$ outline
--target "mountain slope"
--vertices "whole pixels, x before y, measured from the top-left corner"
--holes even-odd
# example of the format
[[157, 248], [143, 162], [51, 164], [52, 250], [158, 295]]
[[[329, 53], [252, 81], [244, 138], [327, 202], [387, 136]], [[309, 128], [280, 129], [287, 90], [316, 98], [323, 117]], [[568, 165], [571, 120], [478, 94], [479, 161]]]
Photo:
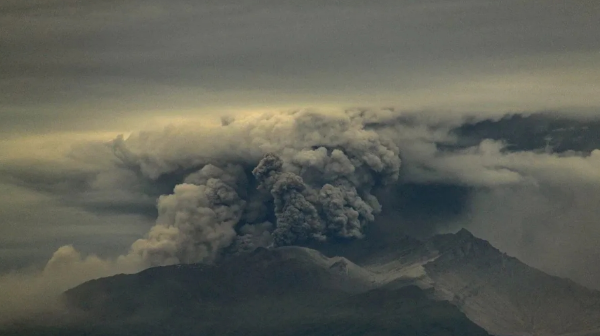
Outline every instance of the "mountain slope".
[[415, 286], [387, 288], [368, 271], [341, 257], [328, 258], [314, 250], [296, 247], [269, 249], [259, 249], [252, 253], [229, 259], [215, 266], [195, 265], [182, 265], [153, 268], [134, 275], [120, 275], [88, 282], [64, 293], [74, 310], [85, 312], [86, 317], [77, 323], [52, 329], [22, 330], [20, 335], [44, 334], [79, 335], [295, 335], [489, 335], [483, 329], [472, 322], [451, 303], [431, 299], [431, 294]]
[[329, 257], [313, 249], [298, 247], [270, 249], [260, 248], [251, 253], [226, 259], [216, 265], [180, 265], [152, 268], [133, 275], [120, 275], [88, 282], [66, 292], [64, 296], [74, 311], [85, 314], [77, 323], [52, 329], [20, 328], [18, 335], [80, 335], [313, 335], [488, 335], [552, 335], [591, 336], [600, 334], [600, 293], [581, 286], [571, 281], [548, 275], [498, 251], [486, 241], [477, 238], [464, 229], [455, 234], [438, 235], [424, 241], [405, 238], [395, 245], [364, 241], [344, 246], [339, 252], [355, 262], [341, 256]]
[[455, 234], [437, 235], [396, 259], [389, 261], [378, 259], [366, 260], [360, 264], [370, 271], [392, 279], [397, 275], [397, 281], [415, 284], [422, 288], [431, 288], [438, 299], [447, 300], [459, 308], [473, 321], [491, 333], [501, 335], [565, 335], [575, 333], [585, 333], [600, 329], [600, 293], [586, 288], [568, 280], [548, 275], [498, 251], [486, 241], [477, 238], [465, 229]]
[[476, 238], [466, 231], [462, 231], [453, 236], [442, 236], [434, 242], [442, 252], [439, 258], [425, 265], [425, 270], [435, 283], [436, 291], [442, 298], [449, 299], [462, 309], [472, 320], [497, 334], [560, 335], [596, 329], [600, 328], [600, 293], [586, 288], [568, 280], [548, 275], [524, 264], [515, 258], [509, 257], [501, 253], [487, 242]]

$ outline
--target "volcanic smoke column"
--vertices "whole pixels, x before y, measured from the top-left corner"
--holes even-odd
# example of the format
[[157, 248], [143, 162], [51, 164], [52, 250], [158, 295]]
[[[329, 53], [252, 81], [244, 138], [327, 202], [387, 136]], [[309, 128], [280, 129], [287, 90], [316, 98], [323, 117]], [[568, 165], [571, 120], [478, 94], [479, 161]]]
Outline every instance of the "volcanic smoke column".
[[275, 206], [274, 211], [277, 221], [277, 226], [272, 234], [273, 240], [275, 246], [287, 245], [292, 245], [299, 242], [304, 242], [310, 239], [324, 240], [325, 236], [323, 235], [324, 227], [317, 210], [313, 204], [307, 200], [306, 195], [309, 191], [301, 177], [292, 173], [282, 171], [283, 161], [276, 155], [269, 153], [264, 157], [253, 171], [253, 173], [260, 185], [259, 187], [270, 191], [273, 197]]
[[206, 165], [199, 171], [187, 177], [184, 183], [175, 186], [173, 194], [160, 196], [157, 207], [159, 214], [155, 226], [151, 228], [146, 238], [137, 240], [132, 246], [128, 258], [135, 257], [141, 259], [142, 263], [150, 266], [181, 263], [210, 262], [216, 257], [222, 249], [230, 245], [236, 236], [235, 226], [239, 221], [245, 207], [246, 202], [239, 196], [237, 191], [239, 178], [235, 175], [243, 176], [243, 172], [234, 166], [228, 167], [227, 171], [212, 165]]
[[[123, 175], [135, 180], [129, 186], [134, 195], [147, 196], [145, 192], [168, 181], [176, 181], [170, 194], [160, 196], [157, 201], [158, 217], [155, 224], [144, 237], [134, 242], [128, 253], [119, 257], [115, 264], [141, 269], [145, 267], [180, 263], [211, 262], [223, 254], [250, 251], [259, 246], [281, 246], [313, 241], [362, 238], [366, 227], [381, 209], [378, 201], [372, 194], [372, 190], [398, 179], [400, 165], [399, 148], [394, 139], [398, 132], [386, 131], [394, 121], [386, 117], [379, 121], [363, 113], [326, 114], [308, 110], [251, 116], [238, 120], [229, 120], [219, 127], [205, 129], [168, 127], [161, 131], [141, 132], [126, 138], [120, 136], [109, 145], [116, 163], [112, 168], [102, 172], [104, 178], [95, 185], [103, 186], [106, 181], [119, 181]], [[119, 190], [123, 185], [114, 185]]]

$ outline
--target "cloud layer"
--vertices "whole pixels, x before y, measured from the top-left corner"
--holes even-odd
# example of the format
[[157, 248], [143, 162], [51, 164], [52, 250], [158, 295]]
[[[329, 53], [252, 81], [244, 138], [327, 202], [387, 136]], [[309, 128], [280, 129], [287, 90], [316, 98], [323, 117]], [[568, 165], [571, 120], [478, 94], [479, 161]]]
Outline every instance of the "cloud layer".
[[3, 136], [43, 131], [105, 129], [128, 131], [157, 115], [215, 115], [214, 111], [238, 108], [276, 108], [294, 106], [339, 106], [399, 104], [409, 109], [425, 108], [478, 111], [534, 110], [548, 108], [572, 108], [587, 109], [598, 106], [597, 89], [599, 74], [597, 32], [600, 28], [595, 14], [598, 9], [596, 0], [527, 2], [512, 0], [505, 2], [460, 0], [323, 2], [311, 1], [300, 7], [289, 1], [260, 0], [198, 3], [190, 0], [149, 0], [86, 2], [64, 0], [20, 2], [9, 0], [0, 3], [0, 26], [5, 33], [0, 35], [0, 43], [5, 51], [0, 62], [0, 126]]

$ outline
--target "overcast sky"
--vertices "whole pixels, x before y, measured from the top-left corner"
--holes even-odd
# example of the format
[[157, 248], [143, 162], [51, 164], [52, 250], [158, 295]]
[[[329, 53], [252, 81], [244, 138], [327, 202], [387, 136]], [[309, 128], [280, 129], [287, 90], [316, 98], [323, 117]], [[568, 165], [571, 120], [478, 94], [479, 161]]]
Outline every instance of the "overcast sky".
[[73, 191], [97, 162], [80, 161], [73, 167], [71, 160], [84, 143], [113, 140], [118, 134], [199, 120], [206, 124], [217, 124], [221, 115], [239, 115], [265, 111], [311, 107], [325, 110], [360, 106], [379, 107], [393, 106], [404, 111], [434, 111], [438, 117], [466, 113], [483, 116], [516, 112], [557, 111], [564, 114], [596, 115], [600, 110], [600, 2], [596, 0], [504, 0], [285, 1], [277, 0], [234, 1], [148, 0], [115, 1], [37, 0], [0, 0], [0, 167], [0, 257], [4, 269], [44, 264], [55, 249], [66, 244], [74, 244], [83, 251], [111, 255], [120, 254], [153, 224], [155, 214], [147, 200], [126, 204], [142, 210], [104, 211], [78, 203], [55, 190]]
[[400, 105], [408, 109], [435, 108], [454, 110], [496, 111], [568, 107], [586, 109], [598, 106], [599, 51], [600, 5], [593, 0], [488, 1], [484, 0], [354, 1], [220, 1], [145, 1], [3, 0], [0, 4], [0, 72], [0, 119], [3, 137], [44, 132], [131, 129], [154, 118], [177, 115], [201, 117], [224, 110], [241, 111], [263, 108], [310, 106]]

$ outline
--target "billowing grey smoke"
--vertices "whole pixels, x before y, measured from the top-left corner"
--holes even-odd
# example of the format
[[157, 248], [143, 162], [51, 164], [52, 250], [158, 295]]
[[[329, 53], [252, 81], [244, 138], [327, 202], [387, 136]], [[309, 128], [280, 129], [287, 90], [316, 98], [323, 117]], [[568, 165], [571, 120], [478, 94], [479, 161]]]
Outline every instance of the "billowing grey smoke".
[[328, 115], [311, 111], [299, 111], [239, 120], [228, 119], [213, 134], [166, 130], [166, 144], [161, 141], [160, 134], [144, 133], [125, 139], [120, 137], [113, 142], [113, 150], [123, 167], [139, 172], [148, 179], [155, 180], [166, 174], [177, 174], [182, 171], [197, 171], [186, 175], [174, 189], [173, 194], [160, 196], [158, 203], [159, 215], [156, 224], [144, 239], [137, 240], [132, 246], [129, 257], [139, 259], [146, 265], [161, 265], [173, 263], [210, 262], [224, 250], [240, 252], [267, 245], [279, 246], [331, 239], [349, 239], [362, 238], [365, 227], [381, 209], [378, 201], [371, 193], [373, 188], [397, 180], [400, 166], [399, 150], [394, 142], [365, 127], [365, 122], [360, 116], [349, 113]]
[[[132, 246], [130, 254], [136, 255], [150, 265], [163, 265], [177, 263], [189, 263], [203, 261], [210, 261], [215, 258], [221, 249], [230, 245], [236, 235], [234, 227], [238, 222], [243, 212], [246, 202], [240, 198], [236, 189], [239, 182], [236, 176], [212, 165], [207, 165], [199, 171], [188, 176], [183, 184], [177, 185], [171, 195], [161, 196], [158, 201], [158, 210], [159, 214], [156, 225], [151, 229], [146, 238], [136, 241]], [[237, 167], [231, 166], [229, 170], [238, 173]]]
[[365, 223], [374, 221], [374, 214], [379, 213], [381, 210], [379, 203], [375, 197], [371, 195], [366, 195], [366, 201], [359, 196], [356, 188], [347, 181], [341, 179], [332, 184], [327, 184], [322, 187], [319, 194], [321, 205], [325, 219], [327, 223], [327, 230], [337, 236], [345, 238], [362, 238], [363, 234], [362, 231]]
[[274, 199], [274, 210], [277, 221], [277, 226], [273, 233], [273, 239], [276, 246], [285, 245], [291, 245], [300, 242], [305, 242], [311, 239], [324, 240], [325, 236], [323, 235], [324, 227], [315, 205], [307, 200], [309, 190], [300, 176], [292, 173], [282, 171], [283, 161], [276, 155], [269, 153], [264, 157], [253, 171], [253, 173], [262, 188], [269, 190]]
[[236, 254], [250, 252], [259, 247], [271, 246], [272, 240], [272, 235], [271, 233], [273, 226], [269, 221], [252, 225], [249, 224], [241, 226], [238, 232], [239, 234], [233, 244], [232, 243], [231, 253]]
[[369, 194], [370, 205], [360, 197], [356, 189], [349, 180], [337, 177], [332, 184], [326, 183], [318, 191], [305, 184], [302, 178], [296, 174], [282, 171], [283, 161], [276, 155], [269, 152], [252, 172], [262, 188], [269, 190], [273, 197], [275, 205], [274, 209], [277, 220], [277, 227], [273, 233], [274, 245], [289, 245], [310, 240], [324, 240], [328, 237], [353, 238], [362, 238], [364, 225], [374, 220], [374, 214], [380, 211], [379, 202]]
[[[140, 270], [146, 267], [179, 263], [211, 262], [225, 253], [242, 253], [260, 246], [277, 246], [335, 239], [357, 239], [363, 237], [365, 228], [382, 208], [373, 194], [377, 188], [398, 179], [401, 164], [396, 131], [382, 132], [379, 125], [387, 125], [394, 117], [388, 113], [382, 116], [352, 112], [326, 113], [303, 110], [237, 118], [225, 118], [220, 126], [169, 126], [163, 130], [134, 133], [128, 137], [120, 136], [93, 154], [86, 154], [85, 159], [102, 163], [85, 174], [91, 179], [82, 184], [86, 194], [79, 194], [82, 198], [97, 194], [100, 200], [109, 200], [117, 190], [126, 201], [140, 199], [144, 202], [161, 193], [156, 203], [157, 213], [155, 224], [144, 237], [134, 242], [127, 253], [114, 259], [100, 260], [106, 275], [115, 272]], [[59, 251], [68, 251], [71, 259], [63, 259], [64, 252], [57, 254], [52, 260], [79, 260], [83, 265], [89, 262], [73, 247]], [[165, 185], [172, 191], [163, 195]]]

